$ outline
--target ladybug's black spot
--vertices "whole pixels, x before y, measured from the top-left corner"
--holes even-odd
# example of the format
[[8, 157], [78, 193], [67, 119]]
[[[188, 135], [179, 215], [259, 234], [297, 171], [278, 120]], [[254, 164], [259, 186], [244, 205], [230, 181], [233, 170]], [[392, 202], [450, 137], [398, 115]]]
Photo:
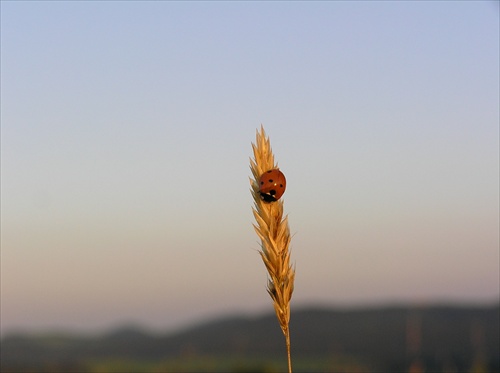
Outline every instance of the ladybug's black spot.
[[271, 173], [272, 171], [273, 170], [269, 170], [268, 172], [267, 170], [267, 173]]
[[273, 182], [273, 179], [271, 179], [267, 180], [271, 183]]
[[263, 185], [264, 183], [262, 180], [260, 184]]
[[280, 184], [280, 187], [283, 188], [283, 184]]

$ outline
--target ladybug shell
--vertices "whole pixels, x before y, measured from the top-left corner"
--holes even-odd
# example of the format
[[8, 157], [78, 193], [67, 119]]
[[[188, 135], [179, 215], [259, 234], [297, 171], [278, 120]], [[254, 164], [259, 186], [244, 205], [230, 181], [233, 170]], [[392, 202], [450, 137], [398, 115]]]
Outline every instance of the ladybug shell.
[[278, 169], [272, 169], [262, 174], [259, 180], [259, 191], [263, 200], [267, 202], [271, 202], [276, 201], [281, 198], [285, 191], [286, 187], [286, 179], [283, 173]]

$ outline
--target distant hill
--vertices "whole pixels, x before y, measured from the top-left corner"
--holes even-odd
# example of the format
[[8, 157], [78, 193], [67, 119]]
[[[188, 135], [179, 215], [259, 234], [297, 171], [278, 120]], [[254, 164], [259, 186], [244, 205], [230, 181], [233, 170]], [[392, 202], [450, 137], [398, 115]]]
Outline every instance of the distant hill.
[[[292, 355], [295, 361], [319, 361], [348, 359], [359, 362], [371, 372], [406, 372], [414, 363], [423, 371], [439, 372], [443, 371], [470, 372], [475, 369], [490, 372], [500, 372], [500, 305], [486, 307], [433, 306], [429, 307], [391, 307], [343, 310], [324, 308], [309, 308], [293, 311], [291, 323]], [[284, 338], [273, 313], [257, 318], [236, 317], [213, 320], [173, 334], [153, 335], [136, 328], [123, 328], [102, 336], [93, 338], [70, 335], [8, 335], [1, 340], [1, 371], [84, 371], [90, 362], [123, 360], [157, 362], [170, 359], [194, 359], [198, 357], [243, 357], [275, 360], [284, 358]], [[315, 371], [303, 363], [303, 371]]]

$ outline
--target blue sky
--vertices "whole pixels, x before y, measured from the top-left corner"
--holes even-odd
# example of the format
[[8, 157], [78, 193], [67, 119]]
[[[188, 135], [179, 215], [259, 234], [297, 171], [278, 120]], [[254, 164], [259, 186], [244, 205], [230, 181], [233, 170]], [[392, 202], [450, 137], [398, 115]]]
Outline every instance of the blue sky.
[[262, 124], [269, 135], [277, 161], [287, 177], [285, 207], [293, 234], [292, 255], [297, 270], [293, 307], [320, 304], [344, 306], [387, 303], [490, 302], [499, 299], [499, 9], [498, 2], [1, 2], [1, 330], [64, 328], [93, 331], [129, 322], [163, 330], [177, 328], [191, 322], [234, 312], [252, 314], [273, 310], [265, 289], [266, 271], [257, 252], [259, 244], [252, 227], [249, 159], [256, 129]]

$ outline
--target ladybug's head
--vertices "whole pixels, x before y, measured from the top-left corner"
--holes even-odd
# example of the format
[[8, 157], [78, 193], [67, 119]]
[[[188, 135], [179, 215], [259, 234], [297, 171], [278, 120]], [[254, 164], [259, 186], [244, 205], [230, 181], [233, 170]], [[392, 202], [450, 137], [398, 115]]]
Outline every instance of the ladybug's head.
[[277, 193], [276, 192], [275, 190], [272, 190], [269, 194], [260, 192], [261, 199], [266, 202], [271, 202], [278, 201], [276, 200], [278, 199], [273, 196]]

